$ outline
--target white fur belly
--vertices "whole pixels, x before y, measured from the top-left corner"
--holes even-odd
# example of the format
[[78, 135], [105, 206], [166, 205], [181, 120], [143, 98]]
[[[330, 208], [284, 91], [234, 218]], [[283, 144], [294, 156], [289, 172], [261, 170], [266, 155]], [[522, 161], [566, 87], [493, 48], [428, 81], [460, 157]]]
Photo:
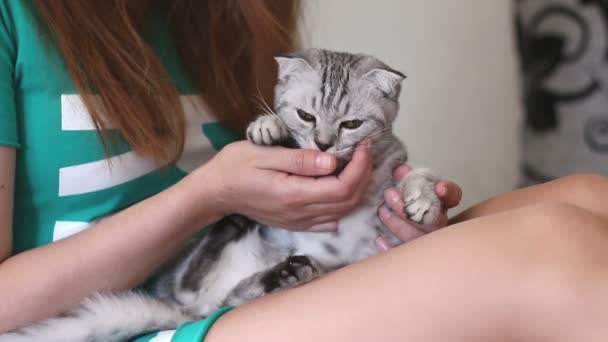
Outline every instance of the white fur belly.
[[377, 254], [377, 250], [375, 242], [379, 235], [376, 226], [376, 207], [366, 206], [359, 209], [340, 220], [337, 233], [297, 233], [293, 234], [293, 239], [295, 250], [295, 254], [309, 256], [326, 267], [339, 267], [356, 262], [371, 256]]

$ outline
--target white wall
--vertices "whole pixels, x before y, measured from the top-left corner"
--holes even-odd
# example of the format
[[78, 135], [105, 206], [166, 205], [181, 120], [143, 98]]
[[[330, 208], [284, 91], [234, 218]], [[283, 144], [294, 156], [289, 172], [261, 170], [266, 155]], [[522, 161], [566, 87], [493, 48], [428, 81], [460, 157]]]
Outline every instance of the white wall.
[[516, 60], [514, 56], [510, 10], [510, 0], [305, 0], [306, 13], [304, 45], [372, 54], [408, 75], [402, 97], [402, 109], [397, 124], [397, 133], [408, 145], [413, 163], [426, 165], [439, 171], [442, 176], [455, 180], [463, 187], [465, 195], [462, 208], [497, 193], [511, 189], [517, 182], [518, 144], [518, 130], [521, 114], [516, 84]]

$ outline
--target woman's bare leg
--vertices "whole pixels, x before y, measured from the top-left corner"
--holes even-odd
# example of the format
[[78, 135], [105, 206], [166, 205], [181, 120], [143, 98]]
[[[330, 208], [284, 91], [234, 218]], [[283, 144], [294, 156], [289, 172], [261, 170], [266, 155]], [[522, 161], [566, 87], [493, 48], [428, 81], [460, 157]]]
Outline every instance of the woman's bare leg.
[[608, 220], [608, 177], [596, 175], [575, 175], [561, 178], [544, 184], [533, 186], [515, 191], [502, 194], [474, 206], [451, 220], [452, 224], [470, 219], [512, 209], [520, 208], [545, 202], [559, 202], [568, 203], [591, 212], [596, 215]]
[[333, 273], [302, 287], [267, 297], [232, 311], [221, 318], [211, 330], [206, 342], [255, 341], [316, 341], [349, 342], [366, 341], [466, 342], [601, 341], [608, 335], [608, 221], [570, 204], [544, 204], [483, 217], [458, 224], [419, 239], [404, 246]]

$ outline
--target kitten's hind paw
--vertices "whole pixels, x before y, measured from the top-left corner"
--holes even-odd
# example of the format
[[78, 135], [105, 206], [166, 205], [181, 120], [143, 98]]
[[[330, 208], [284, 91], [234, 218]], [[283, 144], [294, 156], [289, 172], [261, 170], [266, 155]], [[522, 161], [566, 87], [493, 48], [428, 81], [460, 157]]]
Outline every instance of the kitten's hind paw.
[[284, 289], [292, 288], [311, 281], [320, 275], [319, 269], [308, 257], [302, 256], [290, 256], [285, 261], [280, 263], [268, 271], [261, 280], [266, 292], [269, 293]]
[[258, 118], [247, 127], [247, 138], [252, 142], [258, 145], [265, 145], [269, 146], [274, 145], [278, 145], [289, 138], [289, 133], [284, 123], [275, 115], [263, 115]]

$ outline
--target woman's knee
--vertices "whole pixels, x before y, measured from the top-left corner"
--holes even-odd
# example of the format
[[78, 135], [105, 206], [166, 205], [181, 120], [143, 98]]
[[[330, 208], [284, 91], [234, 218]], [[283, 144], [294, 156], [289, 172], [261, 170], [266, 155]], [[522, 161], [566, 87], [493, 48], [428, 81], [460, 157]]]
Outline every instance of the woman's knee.
[[596, 226], [605, 221], [590, 211], [575, 204], [569, 202], [559, 201], [554, 201], [544, 202], [531, 206], [529, 206], [519, 210], [522, 221], [519, 228], [534, 234], [547, 235], [567, 235], [577, 230], [577, 226], [582, 228]]
[[[576, 297], [588, 289], [589, 284], [608, 285], [607, 281], [596, 278], [601, 274], [608, 274], [608, 256], [608, 228], [603, 220], [579, 207], [564, 202], [554, 202], [537, 205], [464, 222], [433, 234], [401, 249], [404, 257], [425, 255], [421, 268], [432, 268], [434, 282], [426, 285], [435, 294], [445, 290], [445, 284], [465, 298], [474, 298], [464, 309], [457, 306], [463, 303], [456, 299], [450, 304], [454, 310], [469, 310], [483, 317], [495, 314], [492, 319], [495, 323], [520, 319], [525, 315], [530, 315], [530, 326], [560, 321], [565, 310], [579, 312], [583, 310]], [[402, 277], [403, 287], [412, 281], [412, 276]], [[414, 279], [426, 279], [415, 275]], [[406, 269], [415, 269], [409, 264]]]
[[516, 240], [526, 248], [520, 249], [529, 261], [529, 265], [524, 262], [520, 266], [529, 272], [523, 271], [520, 279], [527, 285], [524, 295], [530, 297], [542, 295], [540, 302], [545, 308], [538, 308], [538, 315], [567, 310], [585, 317], [590, 318], [584, 313], [585, 307], [592, 307], [595, 303], [581, 300], [581, 293], [598, 293], [604, 291], [608, 282], [608, 221], [589, 211], [568, 203], [556, 202], [541, 204], [536, 207], [526, 208], [525, 217], [522, 225], [514, 232], [520, 234]]
[[562, 202], [548, 202], [520, 210], [521, 216], [519, 223], [513, 229], [512, 235], [524, 246], [530, 246], [530, 253], [547, 255], [550, 261], [559, 258], [567, 259], [594, 256], [608, 257], [608, 221], [592, 212], [573, 204]]
[[589, 256], [597, 256], [608, 257], [608, 222], [589, 211], [567, 202], [545, 202], [468, 221], [453, 226], [452, 238], [458, 241], [474, 240], [476, 244], [484, 247], [470, 250], [466, 253], [477, 253], [478, 260], [490, 260], [490, 264], [503, 262], [511, 265], [512, 277], [525, 277], [531, 274], [539, 274], [550, 267], [565, 268], [570, 266], [572, 260], [588, 259]]
[[[560, 200], [580, 206], [595, 212], [597, 208], [601, 209], [595, 214], [601, 214], [608, 219], [608, 208], [604, 207], [608, 200], [608, 177], [590, 174], [580, 174], [561, 178], [545, 184], [559, 193]], [[601, 208], [606, 208], [603, 212]]]
[[[431, 235], [422, 242], [426, 253], [437, 253], [442, 258], [449, 254], [450, 263], [461, 258], [469, 260], [479, 260], [479, 264], [488, 268], [483, 271], [503, 273], [508, 279], [520, 280], [531, 275], [540, 276], [544, 270], [569, 268], [574, 261], [600, 256], [608, 259], [608, 222], [588, 211], [577, 206], [564, 202], [544, 202], [539, 204], [463, 222]], [[421, 245], [414, 240], [411, 246]], [[510, 266], [496, 269], [496, 265]], [[438, 247], [434, 251], [433, 246]]]
[[577, 174], [575, 175], [567, 176], [560, 178], [548, 183], [549, 184], [553, 183], [562, 187], [574, 190], [578, 189], [587, 190], [593, 190], [608, 189], [608, 177], [600, 175], [594, 174]]
[[[485, 241], [493, 246], [489, 253], [487, 248], [479, 250], [479, 260], [483, 260], [484, 268], [480, 271], [486, 276], [502, 279], [506, 286], [512, 289], [515, 301], [520, 300], [522, 310], [529, 310], [556, 320], [560, 317], [550, 315], [568, 310], [578, 312], [582, 309], [576, 300], [584, 291], [594, 291], [608, 284], [608, 264], [608, 222], [588, 211], [577, 206], [562, 202], [540, 204], [482, 219], [484, 228], [494, 229], [489, 226], [493, 221], [498, 229], [495, 235], [488, 233]], [[479, 277], [479, 273], [471, 273], [470, 277]], [[522, 313], [513, 311], [513, 316]]]

